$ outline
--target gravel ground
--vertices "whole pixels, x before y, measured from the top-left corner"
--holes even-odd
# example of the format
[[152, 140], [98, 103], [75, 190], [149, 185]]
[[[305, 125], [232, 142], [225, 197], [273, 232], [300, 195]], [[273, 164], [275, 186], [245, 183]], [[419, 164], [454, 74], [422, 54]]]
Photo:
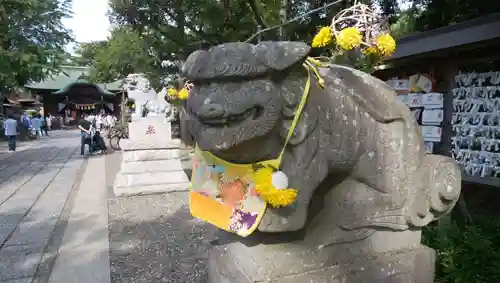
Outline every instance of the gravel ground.
[[207, 281], [206, 262], [210, 243], [215, 237], [215, 227], [192, 218], [189, 212], [187, 194], [183, 192], [119, 198], [115, 198], [112, 193], [113, 178], [118, 170], [121, 156], [119, 152], [108, 154], [106, 167], [108, 179], [108, 187], [110, 192], [108, 200], [110, 247], [111, 275], [112, 282], [129, 282], [140, 283], [165, 282], [188, 283], [203, 283]]

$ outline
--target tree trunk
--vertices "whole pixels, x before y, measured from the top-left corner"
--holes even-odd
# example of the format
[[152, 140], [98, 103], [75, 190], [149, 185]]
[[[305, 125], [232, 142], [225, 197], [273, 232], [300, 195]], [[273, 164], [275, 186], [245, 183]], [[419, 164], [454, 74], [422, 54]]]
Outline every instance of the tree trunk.
[[[286, 22], [288, 17], [288, 9], [289, 3], [288, 5], [288, 0], [281, 0], [280, 15], [280, 21], [282, 25]], [[279, 32], [280, 40], [285, 41], [287, 38], [284, 26], [281, 26], [279, 30]]]

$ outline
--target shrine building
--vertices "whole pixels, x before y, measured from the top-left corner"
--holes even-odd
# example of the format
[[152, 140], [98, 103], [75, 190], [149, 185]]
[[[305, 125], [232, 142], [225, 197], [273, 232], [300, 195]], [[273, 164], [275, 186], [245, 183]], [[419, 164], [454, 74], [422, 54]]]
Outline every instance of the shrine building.
[[99, 84], [92, 83], [87, 80], [91, 69], [90, 67], [67, 66], [62, 66], [60, 73], [40, 82], [26, 85], [25, 87], [35, 94], [37, 98], [43, 105], [43, 111], [44, 115], [50, 114], [54, 116], [58, 116], [70, 118], [69, 120], [75, 120], [85, 113], [99, 113], [104, 112], [117, 115], [120, 110], [120, 105], [123, 95], [122, 88], [123, 80], [119, 80], [111, 83]]

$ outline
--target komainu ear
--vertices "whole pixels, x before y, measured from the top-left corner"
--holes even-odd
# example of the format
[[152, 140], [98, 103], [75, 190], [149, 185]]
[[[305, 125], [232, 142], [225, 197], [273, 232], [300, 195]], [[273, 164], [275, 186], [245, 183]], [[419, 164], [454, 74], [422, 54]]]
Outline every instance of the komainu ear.
[[199, 68], [204, 68], [207, 64], [209, 59], [208, 54], [209, 53], [203, 50], [199, 50], [190, 54], [184, 63], [181, 68], [181, 73], [183, 76], [190, 77], [196, 77], [201, 74], [204, 70]]
[[305, 43], [301, 42], [292, 42], [286, 41], [278, 42], [270, 41], [266, 41], [258, 44], [254, 47], [255, 53], [258, 60], [263, 64], [272, 69], [280, 71], [284, 70], [301, 61], [306, 58], [310, 51], [311, 47]]
[[[317, 124], [318, 114], [317, 112], [313, 112], [309, 113], [307, 112], [303, 112], [296, 125], [294, 131], [294, 133], [288, 143], [289, 144], [294, 146], [304, 142], [315, 128]], [[291, 125], [292, 121], [291, 120], [287, 120], [283, 122], [283, 127], [281, 133], [282, 138], [285, 139], [287, 135]]]

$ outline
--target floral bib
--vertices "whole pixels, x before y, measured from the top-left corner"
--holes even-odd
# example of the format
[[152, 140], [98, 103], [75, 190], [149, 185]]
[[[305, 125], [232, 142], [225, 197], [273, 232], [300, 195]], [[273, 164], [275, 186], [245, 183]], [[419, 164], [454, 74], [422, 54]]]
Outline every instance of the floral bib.
[[[195, 153], [193, 161], [192, 186], [189, 198], [189, 204], [191, 213], [194, 217], [199, 218], [229, 232], [232, 232], [244, 237], [250, 235], [257, 227], [266, 209], [267, 203], [256, 192], [255, 173], [253, 165], [232, 164], [217, 157], [208, 152], [204, 152], [197, 147]], [[261, 166], [276, 165], [277, 160], [266, 161], [261, 163]]]

